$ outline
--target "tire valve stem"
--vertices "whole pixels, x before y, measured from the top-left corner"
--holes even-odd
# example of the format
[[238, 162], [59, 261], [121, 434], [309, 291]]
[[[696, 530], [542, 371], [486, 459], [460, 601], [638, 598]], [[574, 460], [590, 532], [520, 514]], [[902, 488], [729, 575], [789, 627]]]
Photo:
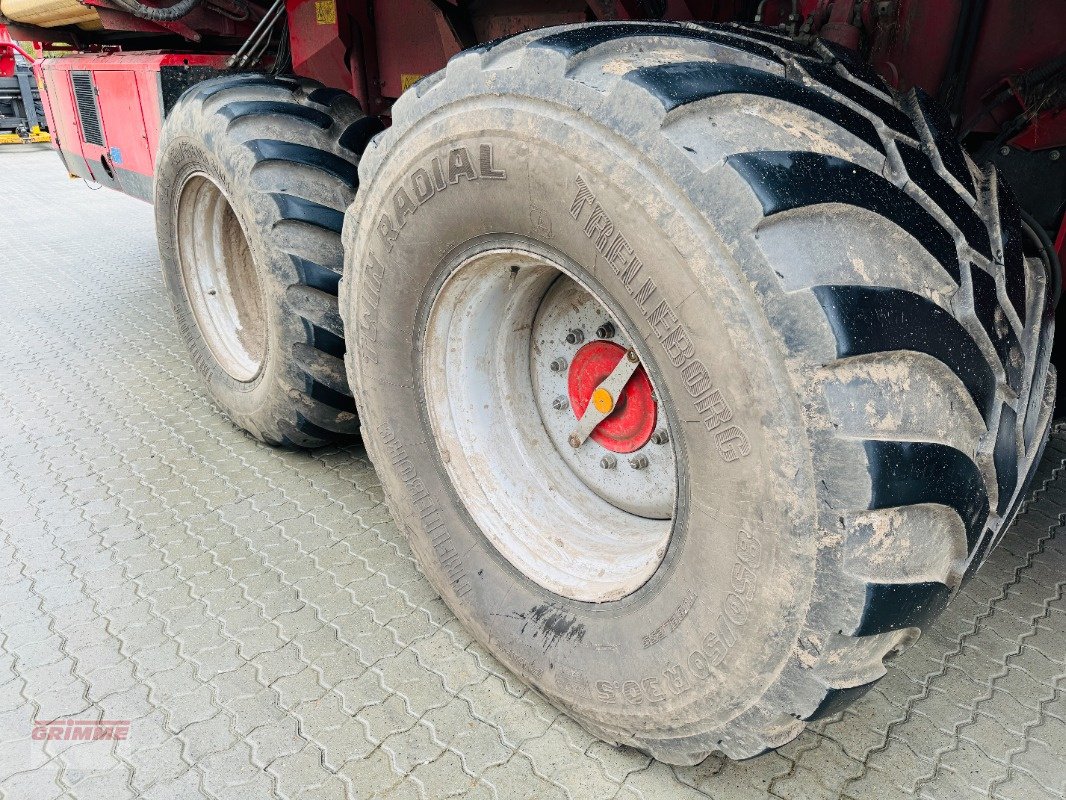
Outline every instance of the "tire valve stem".
[[610, 339], [614, 337], [615, 333], [615, 329], [613, 325], [610, 321], [605, 322], [597, 328], [596, 333], [597, 338], [602, 339]]
[[567, 360], [561, 357], [558, 357], [551, 361], [549, 367], [551, 371], [556, 373], [564, 371], [567, 366]]
[[669, 433], [665, 430], [658, 430], [652, 435], [651, 440], [654, 444], [659, 445], [667, 444], [670, 440]]
[[584, 332], [580, 329], [570, 329], [565, 338], [565, 341], [569, 344], [574, 345], [581, 344], [584, 340]]
[[647, 457], [643, 455], [639, 455], [630, 459], [629, 464], [633, 469], [640, 470], [647, 468], [649, 464]]
[[611, 455], [607, 455], [600, 459], [600, 466], [604, 469], [615, 469], [617, 465], [617, 460], [615, 456]]
[[554, 409], [560, 411], [567, 409], [569, 405], [568, 399], [561, 395], [554, 398], [552, 405]]

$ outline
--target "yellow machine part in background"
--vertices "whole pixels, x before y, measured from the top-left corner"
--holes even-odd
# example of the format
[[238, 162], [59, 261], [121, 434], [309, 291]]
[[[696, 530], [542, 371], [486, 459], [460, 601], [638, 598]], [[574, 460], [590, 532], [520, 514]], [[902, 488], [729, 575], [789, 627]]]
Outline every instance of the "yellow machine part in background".
[[11, 144], [44, 143], [49, 143], [52, 139], [48, 132], [41, 131], [38, 126], [34, 126], [26, 139], [15, 133], [6, 133], [0, 134], [0, 145]]
[[74, 0], [0, 0], [0, 14], [15, 22], [47, 28], [69, 25], [75, 25], [84, 30], [100, 30], [102, 25], [98, 14], [94, 8], [85, 6]]

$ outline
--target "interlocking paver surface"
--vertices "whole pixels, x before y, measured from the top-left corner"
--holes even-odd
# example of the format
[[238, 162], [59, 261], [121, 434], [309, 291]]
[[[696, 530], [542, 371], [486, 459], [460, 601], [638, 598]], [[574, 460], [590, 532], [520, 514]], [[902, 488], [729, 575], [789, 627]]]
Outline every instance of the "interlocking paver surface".
[[[448, 798], [896, 798], [1036, 798], [1066, 796], [1066, 431], [1057, 432], [1047, 451], [1028, 507], [973, 582], [877, 687], [843, 714], [823, 721], [779, 751], [742, 764], [712, 758], [694, 768], [671, 768], [636, 752], [604, 745], [527, 689], [468, 636], [422, 578], [384, 505], [379, 483], [360, 447], [293, 454], [261, 446], [229, 424], [207, 398], [177, 337], [159, 273], [150, 208], [137, 201], [66, 178], [55, 154], [37, 147], [0, 150], [0, 448], [0, 796], [7, 798]], [[99, 742], [31, 740], [33, 721], [67, 718], [132, 721], [126, 740]]]

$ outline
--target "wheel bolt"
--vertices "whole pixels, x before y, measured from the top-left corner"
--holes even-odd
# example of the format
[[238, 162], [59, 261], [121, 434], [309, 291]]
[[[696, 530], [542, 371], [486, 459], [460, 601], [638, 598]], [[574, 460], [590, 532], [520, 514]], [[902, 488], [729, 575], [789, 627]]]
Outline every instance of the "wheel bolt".
[[615, 333], [615, 329], [613, 325], [609, 320], [597, 328], [596, 333], [597, 338], [604, 339], [609, 339], [614, 337]]
[[567, 366], [567, 360], [561, 357], [557, 357], [551, 362], [549, 366], [552, 372], [561, 372], [565, 370]]
[[615, 469], [617, 465], [617, 459], [612, 455], [608, 455], [601, 458], [600, 465], [603, 469]]
[[552, 404], [554, 409], [561, 411], [566, 409], [569, 405], [568, 399], [564, 396], [560, 395], [554, 399]]
[[632, 468], [639, 470], [647, 468], [649, 464], [647, 457], [643, 455], [639, 455], [630, 459], [629, 463]]
[[582, 343], [585, 337], [583, 331], [580, 329], [572, 329], [566, 334], [565, 341], [569, 344], [574, 345]]
[[572, 448], [576, 449], [580, 447], [581, 442], [576, 434], [571, 434], [568, 439], [568, 442]]
[[670, 439], [668, 432], [665, 430], [658, 430], [652, 435], [651, 440], [654, 444], [661, 445], [668, 443]]
[[628, 360], [633, 363], [639, 362], [639, 357], [637, 353], [634, 349], [628, 349], [627, 354]]

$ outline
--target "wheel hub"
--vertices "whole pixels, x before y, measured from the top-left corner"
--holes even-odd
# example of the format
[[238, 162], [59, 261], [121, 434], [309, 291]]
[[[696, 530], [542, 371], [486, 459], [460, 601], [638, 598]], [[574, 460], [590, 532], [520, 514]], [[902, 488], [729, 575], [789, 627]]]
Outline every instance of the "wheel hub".
[[573, 359], [568, 376], [568, 396], [575, 418], [580, 420], [591, 402], [596, 411], [609, 415], [594, 428], [589, 438], [611, 452], [625, 454], [633, 453], [646, 445], [654, 433], [657, 417], [657, 411], [650, 381], [643, 367], [638, 367], [616, 400], [608, 390], [600, 386], [622, 359], [627, 357], [627, 349], [616, 343], [603, 340], [594, 340], [582, 346]]
[[633, 344], [629, 325], [553, 259], [526, 249], [473, 249], [462, 257], [435, 297], [427, 323], [422, 376], [426, 409], [450, 484], [485, 537], [521, 573], [554, 593], [585, 602], [603, 602], [626, 596], [644, 584], [665, 557], [672, 530], [677, 481], [673, 442], [656, 407], [658, 396]]
[[268, 347], [267, 320], [264, 297], [248, 241], [226, 194], [213, 180], [203, 173], [193, 173], [184, 183], [179, 193], [175, 223], [182, 280], [198, 328], [217, 363], [237, 382], [250, 382], [259, 375], [265, 362]]
[[[656, 438], [659, 416], [652, 382], [632, 347], [625, 327], [590, 293], [574, 281], [562, 277], [544, 296], [534, 322], [530, 363], [535, 395], [544, 426], [561, 457], [587, 487], [612, 505], [636, 515], [658, 520], [672, 517], [676, 474], [673, 452], [665, 427]], [[624, 359], [636, 360], [636, 368], [619, 392], [609, 390], [610, 376]], [[575, 432], [587, 414], [606, 415], [585, 438]]]

